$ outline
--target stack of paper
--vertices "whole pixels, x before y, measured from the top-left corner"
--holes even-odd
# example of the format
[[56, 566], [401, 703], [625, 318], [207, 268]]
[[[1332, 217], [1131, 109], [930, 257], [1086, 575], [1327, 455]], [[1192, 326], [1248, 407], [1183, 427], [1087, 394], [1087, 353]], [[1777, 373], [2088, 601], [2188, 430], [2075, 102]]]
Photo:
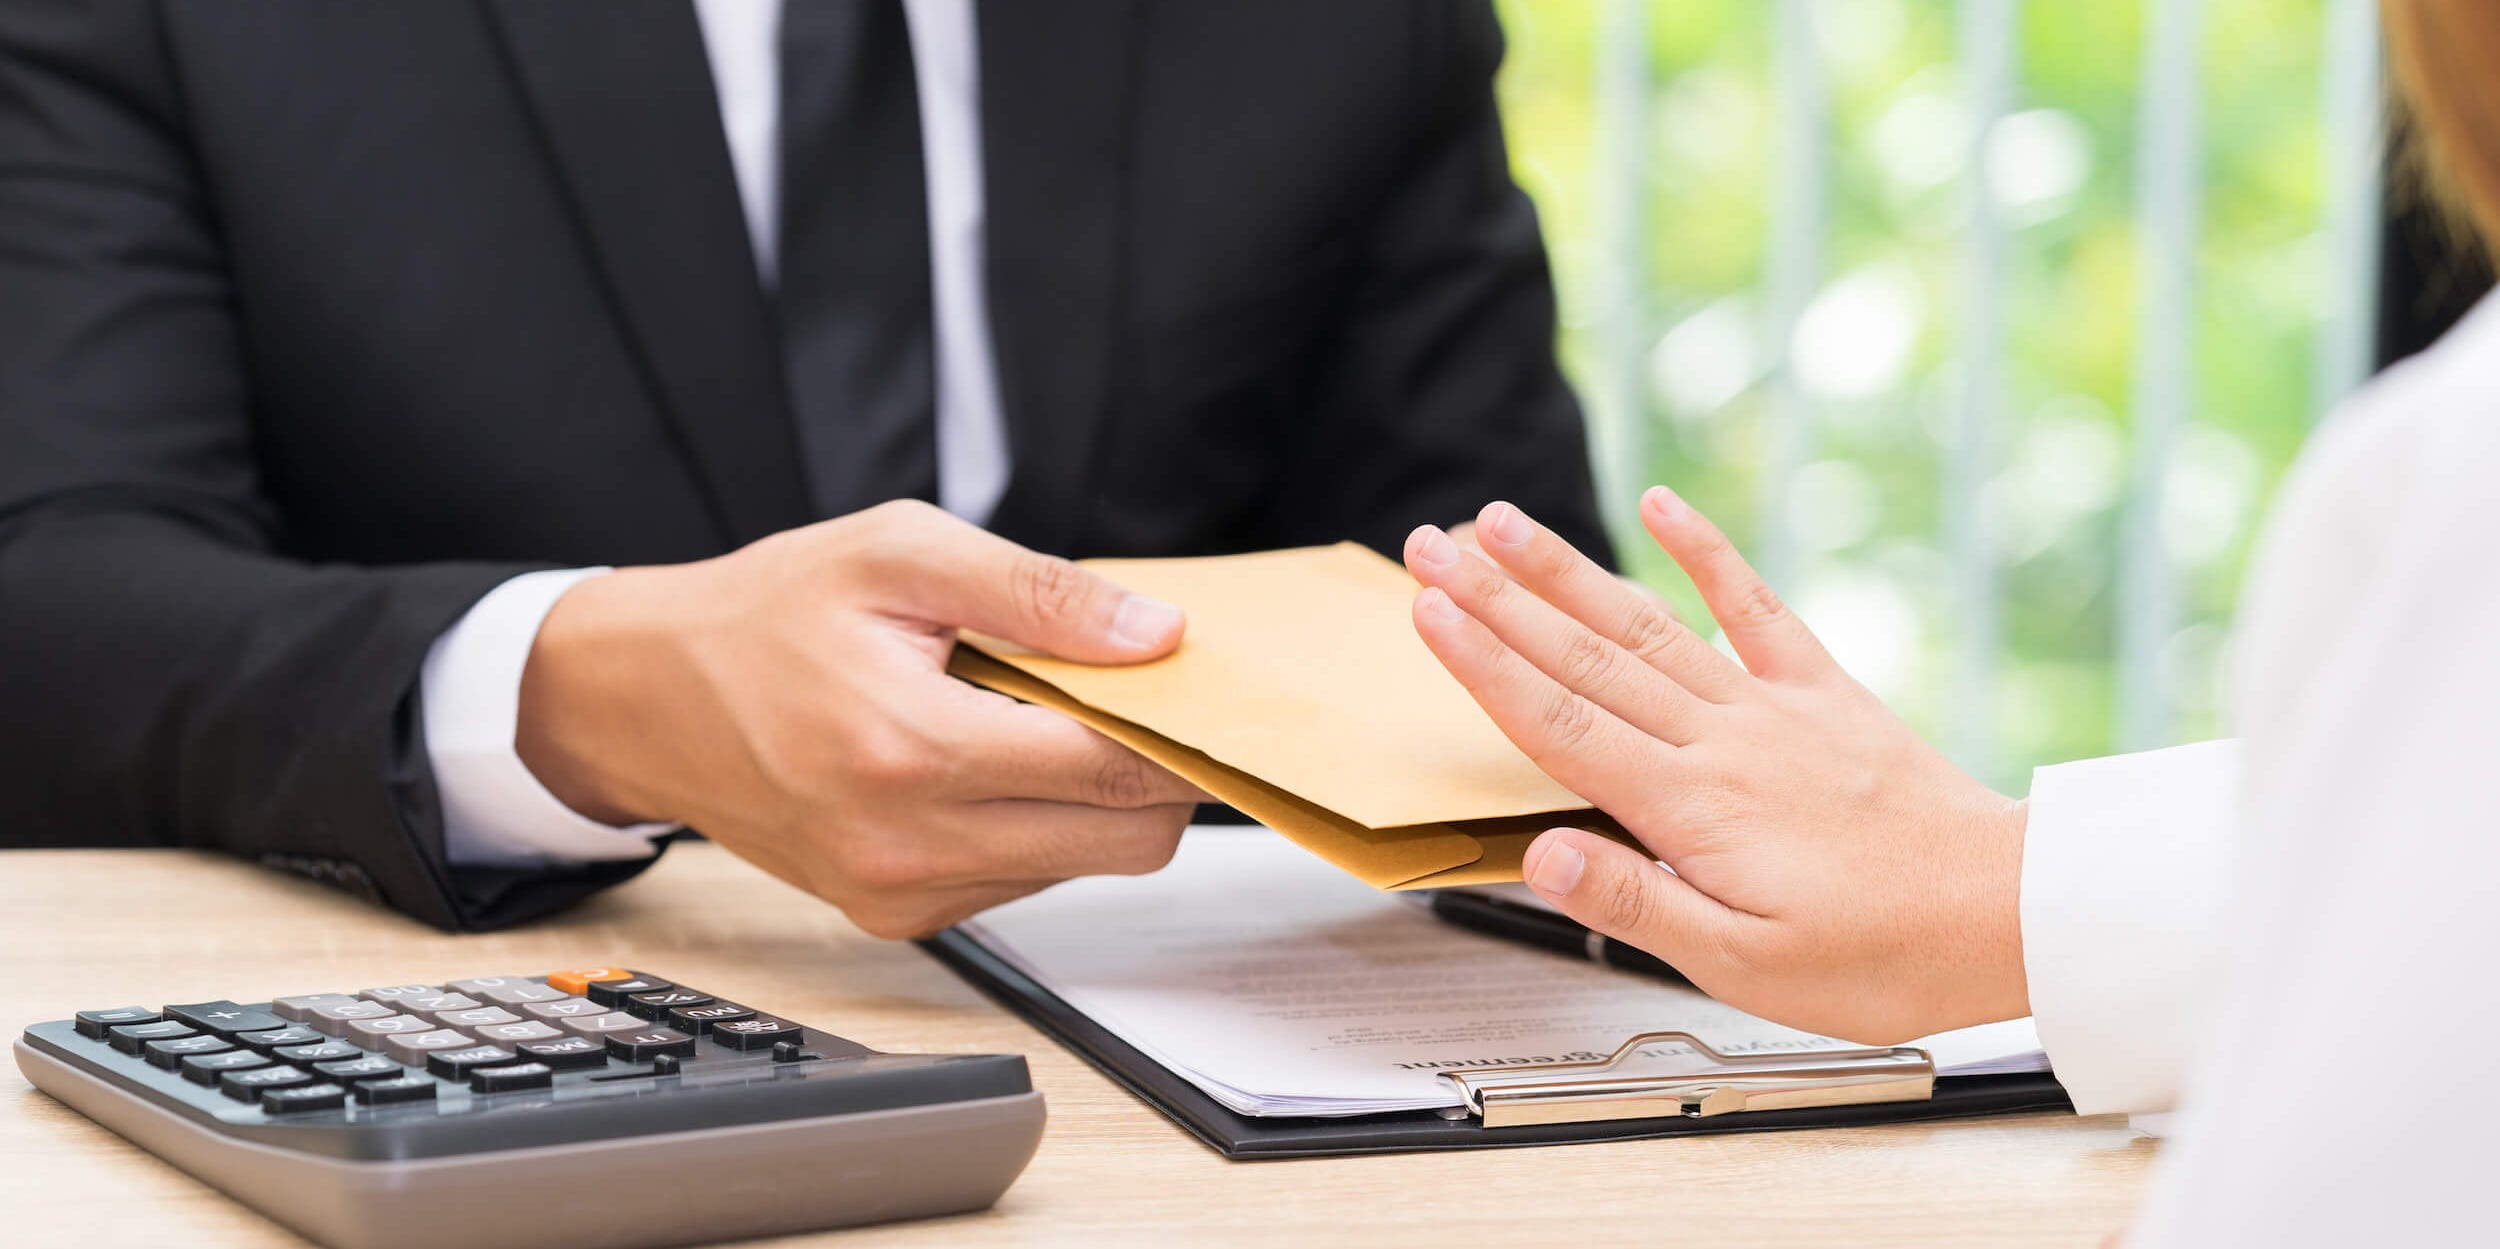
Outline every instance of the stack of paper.
[[[1614, 971], [1451, 927], [1411, 899], [1383, 895], [1258, 830], [1192, 829], [1171, 867], [1153, 876], [1084, 878], [1002, 907], [962, 926], [969, 934], [1034, 981], [1236, 1112], [1254, 1116], [1342, 1116], [1457, 1106], [1458, 1094], [1437, 1072], [1602, 1057], [1633, 1034], [1659, 1030], [1691, 1030], [1726, 1052], [1826, 1048], [1839, 1044], [1737, 1012], [1692, 989]], [[2026, 1019], [1922, 1040], [1944, 1075], [2046, 1070], [2036, 1036]], [[1691, 1058], [1665, 1046], [1644, 1070], [1672, 1070]]]

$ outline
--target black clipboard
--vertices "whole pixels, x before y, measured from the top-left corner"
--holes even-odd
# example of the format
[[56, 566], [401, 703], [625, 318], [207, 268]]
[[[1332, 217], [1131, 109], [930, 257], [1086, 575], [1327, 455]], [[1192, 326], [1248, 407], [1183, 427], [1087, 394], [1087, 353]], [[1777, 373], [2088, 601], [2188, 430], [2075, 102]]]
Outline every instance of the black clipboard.
[[1913, 1122], [2020, 1112], [2072, 1109], [2066, 1093], [2048, 1073], [1939, 1077], [1930, 1095], [1922, 1100], [1751, 1111], [1705, 1118], [1679, 1116], [1486, 1128], [1471, 1116], [1454, 1119], [1439, 1111], [1418, 1111], [1338, 1118], [1250, 1117], [1235, 1113], [1016, 970], [957, 928], [920, 942], [922, 947], [997, 1002], [1058, 1041], [1229, 1159], [1245, 1161], [1339, 1155], [1415, 1152], [1630, 1140], [1711, 1133], [1752, 1132]]

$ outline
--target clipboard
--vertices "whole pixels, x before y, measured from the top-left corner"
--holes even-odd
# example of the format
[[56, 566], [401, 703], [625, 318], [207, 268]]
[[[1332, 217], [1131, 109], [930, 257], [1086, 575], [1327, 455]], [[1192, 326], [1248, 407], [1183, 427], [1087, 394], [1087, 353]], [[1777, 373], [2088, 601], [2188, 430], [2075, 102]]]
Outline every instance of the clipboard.
[[[1937, 1077], [1926, 1054], [1909, 1048], [1825, 1050], [1755, 1055], [1722, 1054], [1688, 1033], [1648, 1033], [1630, 1038], [1608, 1059], [1445, 1075], [1460, 1091], [1462, 1107], [1336, 1118], [1252, 1117], [1234, 1112], [1025, 976], [958, 928], [920, 942], [921, 947], [995, 1001], [1059, 1042], [1228, 1159], [1240, 1161], [1633, 1140], [1711, 1133], [1751, 1132], [1915, 1122], [2020, 1112], [2072, 1109], [2066, 1093], [2049, 1073]], [[1667, 1039], [1690, 1043], [1711, 1065], [1669, 1077], [1626, 1077], [1621, 1062], [1642, 1047]]]

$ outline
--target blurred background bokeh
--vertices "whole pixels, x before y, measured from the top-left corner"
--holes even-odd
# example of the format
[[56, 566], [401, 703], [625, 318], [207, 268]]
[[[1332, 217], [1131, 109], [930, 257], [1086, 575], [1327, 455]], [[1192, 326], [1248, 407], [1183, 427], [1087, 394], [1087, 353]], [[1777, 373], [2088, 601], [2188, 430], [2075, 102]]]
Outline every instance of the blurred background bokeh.
[[1626, 531], [1639, 483], [1665, 480], [1722, 522], [1857, 674], [1962, 762], [2019, 793], [2034, 764], [2215, 735], [2221, 728], [2227, 621], [2271, 492], [2311, 427], [2368, 370], [2380, 120], [2375, 11], [2366, 0], [2034, 0], [1503, 0], [1511, 53], [1501, 81], [1516, 172], [1537, 200], [1557, 262], [1567, 363], [1592, 410], [1601, 481], [1628, 565], [1700, 620], [1696, 599], [1653, 548]]

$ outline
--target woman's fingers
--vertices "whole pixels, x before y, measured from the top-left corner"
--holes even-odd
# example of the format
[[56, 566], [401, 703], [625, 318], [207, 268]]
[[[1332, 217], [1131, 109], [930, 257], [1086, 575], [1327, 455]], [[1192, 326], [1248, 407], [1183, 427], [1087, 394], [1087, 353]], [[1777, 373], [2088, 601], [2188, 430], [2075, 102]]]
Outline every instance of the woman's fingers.
[[1734, 649], [1755, 675], [1772, 679], [1820, 676], [1835, 670], [1833, 662], [1817, 638], [1756, 573], [1718, 528], [1663, 485], [1644, 493], [1640, 513], [1647, 529], [1694, 583]]
[[1656, 790], [1669, 782], [1658, 766], [1673, 748], [1638, 730], [1587, 699], [1560, 685], [1516, 654], [1480, 622], [1460, 610], [1443, 589], [1423, 589], [1413, 607], [1414, 620], [1420, 637], [1512, 742], [1557, 781], [1597, 807], [1611, 811], [1644, 809]]
[[1543, 834], [1528, 850], [1523, 863], [1525, 880], [1541, 898], [1591, 930], [1651, 952], [1700, 985], [1716, 983], [1733, 943], [1731, 930], [1746, 919], [1661, 866], [1651, 856], [1596, 834], [1574, 829], [1556, 829]]
[[1411, 534], [1405, 552], [1408, 568], [1424, 585], [1441, 590], [1465, 612], [1547, 677], [1644, 733], [1677, 745], [1690, 741], [1706, 704], [1669, 678], [1521, 586], [1484, 559], [1461, 550], [1451, 536], [1432, 526], [1423, 526]]
[[1747, 678], [1744, 671], [1675, 618], [1662, 602], [1638, 591], [1593, 562], [1571, 544], [1505, 501], [1485, 507], [1472, 531], [1483, 551], [1524, 587], [1694, 693], [1713, 702], [1729, 702], [1739, 695]]

